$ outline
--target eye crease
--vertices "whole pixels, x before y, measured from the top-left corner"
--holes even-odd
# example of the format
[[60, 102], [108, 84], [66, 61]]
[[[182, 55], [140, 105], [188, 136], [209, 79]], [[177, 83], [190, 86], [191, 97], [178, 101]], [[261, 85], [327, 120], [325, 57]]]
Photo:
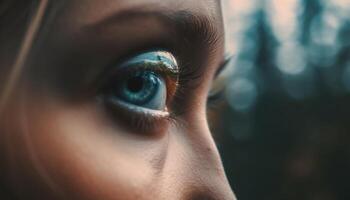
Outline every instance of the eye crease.
[[169, 111], [167, 105], [175, 94], [179, 71], [176, 59], [174, 57], [171, 53], [164, 51], [150, 51], [135, 56], [122, 63], [118, 68], [119, 69], [115, 76], [112, 79], [105, 92], [104, 101], [108, 102], [108, 106], [121, 107], [137, 114], [140, 114], [161, 117], [169, 116]]

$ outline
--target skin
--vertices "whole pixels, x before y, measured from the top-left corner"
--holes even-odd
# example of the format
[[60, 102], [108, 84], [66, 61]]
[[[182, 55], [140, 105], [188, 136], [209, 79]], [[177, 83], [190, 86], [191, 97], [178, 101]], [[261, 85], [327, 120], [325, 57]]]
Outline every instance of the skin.
[[[143, 199], [180, 199], [187, 200], [206, 199], [231, 200], [235, 199], [227, 181], [218, 152], [209, 130], [206, 115], [207, 96], [215, 75], [223, 58], [223, 31], [219, 0], [85, 0], [83, 5], [80, 0], [69, 0], [61, 7], [47, 29], [38, 33], [38, 40], [29, 59], [20, 84], [15, 90], [0, 119], [1, 179], [6, 191], [17, 199]], [[173, 120], [158, 120], [155, 127], [139, 130], [129, 125], [130, 119], [118, 115], [111, 117], [95, 99], [99, 84], [97, 74], [103, 73], [103, 68], [127, 56], [154, 47], [168, 47], [176, 52], [179, 63], [191, 63], [186, 67], [197, 67], [199, 77], [191, 87], [184, 89], [185, 97], [172, 99], [184, 111]], [[204, 41], [201, 36], [176, 29], [173, 22], [157, 18], [158, 13], [177, 13], [181, 11], [206, 19], [207, 26], [201, 27], [200, 31], [216, 35], [212, 42]], [[126, 20], [118, 14], [130, 11], [133, 12], [123, 15], [131, 17]], [[4, 59], [1, 63], [11, 63]]]

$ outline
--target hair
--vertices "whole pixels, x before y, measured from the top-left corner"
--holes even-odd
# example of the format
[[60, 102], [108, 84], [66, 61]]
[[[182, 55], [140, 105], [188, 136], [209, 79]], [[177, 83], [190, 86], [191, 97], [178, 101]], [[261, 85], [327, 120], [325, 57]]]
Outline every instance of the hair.
[[[12, 89], [15, 87], [30, 51], [34, 40], [41, 23], [44, 16], [45, 12], [48, 2], [48, 0], [39, 0], [38, 3], [37, 8], [32, 15], [29, 16], [29, 22], [22, 40], [19, 46], [18, 53], [15, 54], [15, 59], [12, 65], [9, 70], [9, 74], [7, 79], [2, 89], [2, 93], [0, 97], [0, 114], [2, 109], [2, 107], [6, 105], [6, 103], [10, 97]], [[10, 20], [12, 16], [10, 15], [14, 12], [10, 12], [19, 4], [11, 3], [7, 0], [7, 4], [5, 3], [10, 11], [3, 11], [5, 13], [9, 13], [10, 17], [8, 17], [4, 13], [5, 22], [4, 24], [10, 26], [12, 25]], [[32, 6], [29, 6], [29, 13], [25, 12], [19, 16], [21, 18], [23, 14], [26, 18], [30, 13]], [[6, 39], [6, 31], [9, 31], [4, 27], [5, 37]], [[20, 4], [22, 6], [27, 4]], [[29, 4], [31, 3], [29, 0]], [[31, 2], [35, 3], [34, 1]], [[8, 29], [11, 30], [12, 28]]]
[[[39, 30], [46, 17], [46, 12], [49, 4], [49, 0], [30, 0], [26, 1], [14, 0], [2, 0], [0, 3], [0, 41], [1, 45], [0, 50], [0, 81], [5, 84], [0, 84], [0, 118], [1, 120], [5, 119], [4, 114], [4, 110], [11, 99], [12, 93], [17, 87], [20, 81], [23, 69], [31, 51], [34, 43], [38, 38], [37, 38]], [[9, 184], [4, 177], [0, 177], [0, 199], [17, 199]], [[1, 145], [7, 144], [6, 138], [2, 138]], [[2, 137], [5, 137], [6, 133], [1, 130]], [[1, 175], [7, 172], [1, 172]], [[7, 157], [11, 155], [3, 155]]]

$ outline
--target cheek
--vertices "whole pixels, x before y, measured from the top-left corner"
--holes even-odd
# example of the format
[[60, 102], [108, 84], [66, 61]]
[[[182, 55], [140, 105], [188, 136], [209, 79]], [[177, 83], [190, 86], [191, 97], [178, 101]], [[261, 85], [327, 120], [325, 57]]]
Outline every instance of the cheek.
[[27, 109], [25, 115], [28, 117], [22, 117], [20, 126], [13, 124], [17, 131], [17, 137], [12, 137], [12, 145], [21, 146], [14, 151], [17, 155], [12, 158], [15, 162], [17, 167], [13, 168], [14, 173], [21, 171], [23, 178], [28, 180], [19, 182], [44, 184], [51, 189], [47, 190], [58, 194], [49, 194], [54, 196], [62, 195], [69, 199], [115, 199], [116, 195], [124, 199], [136, 199], [138, 195], [149, 193], [150, 188], [154, 187], [153, 179], [156, 172], [156, 167], [161, 159], [166, 148], [166, 138], [159, 138], [155, 140], [146, 140], [132, 136], [125, 131], [107, 122], [108, 120], [90, 105], [82, 106], [78, 108], [67, 108], [67, 106], [45, 106], [45, 104], [36, 102]]

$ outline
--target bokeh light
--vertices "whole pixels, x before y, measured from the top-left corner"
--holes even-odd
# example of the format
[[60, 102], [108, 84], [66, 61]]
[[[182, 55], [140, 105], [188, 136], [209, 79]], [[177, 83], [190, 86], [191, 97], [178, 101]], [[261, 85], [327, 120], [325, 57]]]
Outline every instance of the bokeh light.
[[227, 52], [234, 54], [236, 59], [229, 65], [232, 69], [225, 93], [225, 103], [222, 109], [222, 119], [213, 133], [220, 136], [218, 141], [230, 182], [240, 200], [266, 199], [273, 200], [305, 199], [310, 200], [349, 200], [348, 182], [350, 163], [350, 140], [348, 120], [350, 113], [350, 45], [350, 0], [256, 0], [252, 1], [232, 0], [223, 0], [226, 31]]

